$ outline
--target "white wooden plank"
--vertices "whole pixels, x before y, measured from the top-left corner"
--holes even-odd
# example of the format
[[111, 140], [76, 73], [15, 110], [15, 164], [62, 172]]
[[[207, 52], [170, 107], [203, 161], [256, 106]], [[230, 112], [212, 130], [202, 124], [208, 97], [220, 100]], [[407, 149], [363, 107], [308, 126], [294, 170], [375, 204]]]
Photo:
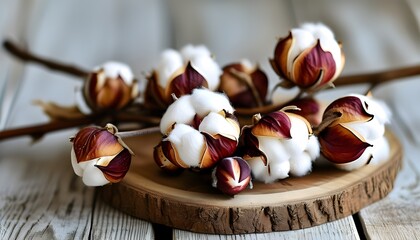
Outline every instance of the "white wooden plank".
[[394, 190], [390, 193], [388, 197], [364, 209], [360, 212], [361, 222], [365, 230], [366, 236], [371, 239], [420, 239], [420, 166], [418, 162], [420, 154], [420, 113], [418, 110], [418, 103], [420, 99], [418, 92], [420, 88], [420, 78], [412, 78], [412, 81], [396, 83], [386, 87], [377, 94], [387, 100], [391, 106], [394, 114], [392, 126], [392, 130], [397, 134], [404, 148], [404, 160], [403, 167], [396, 180]]
[[[0, 194], [1, 220], [0, 239], [28, 238], [57, 239], [74, 238], [78, 239], [92, 237], [101, 239], [120, 238], [153, 239], [153, 230], [151, 224], [128, 216], [109, 207], [98, 201], [93, 215], [93, 189], [83, 187], [80, 180], [76, 178], [69, 163], [68, 138], [72, 134], [58, 133], [60, 138], [48, 135], [45, 140], [31, 147], [27, 138], [0, 143], [0, 151], [1, 169]], [[0, 33], [3, 39], [7, 37], [22, 43], [39, 55], [89, 68], [109, 60], [118, 60], [128, 63], [138, 75], [155, 64], [160, 51], [170, 42], [165, 29], [166, 20], [163, 16], [165, 12], [161, 1], [126, 1], [122, 4], [111, 1], [82, 1], [60, 2], [41, 0], [30, 2], [22, 1], [12, 5], [13, 1], [1, 1], [1, 12], [16, 10], [17, 14], [10, 13], [7, 18], [9, 26], [21, 26], [6, 28], [6, 24], [1, 24]], [[25, 83], [19, 94], [7, 127], [15, 127], [47, 121], [46, 116], [36, 107], [31, 104], [34, 99], [57, 102], [61, 104], [73, 104], [74, 87], [82, 84], [71, 77], [45, 69], [36, 65], [16, 63], [10, 55], [0, 55], [2, 62], [8, 61], [18, 66], [26, 65], [15, 78]], [[14, 179], [14, 184], [10, 185], [6, 180], [17, 174], [19, 178]], [[23, 149], [16, 152], [16, 145]], [[56, 152], [64, 147], [68, 150]]]
[[85, 187], [80, 180], [73, 172], [69, 159], [69, 145], [65, 144], [69, 131], [53, 135], [38, 144], [31, 146], [28, 139], [23, 139], [1, 142], [0, 147], [0, 227], [0, 239], [67, 239], [71, 238], [86, 239], [89, 235], [91, 227], [91, 218], [93, 199], [93, 189]]
[[122, 212], [115, 209], [104, 203], [101, 199], [97, 199], [95, 206], [94, 211], [92, 226], [92, 232], [91, 236], [95, 239], [139, 239], [150, 240], [155, 238], [154, 236], [153, 227], [151, 223], [132, 217]]
[[291, 231], [280, 232], [264, 233], [250, 234], [232, 235], [224, 235], [202, 234], [179, 230], [174, 230], [174, 240], [217, 240], [229, 240], [240, 239], [251, 240], [255, 239], [274, 240], [306, 239], [350, 239], [348, 240], [360, 239], [355, 225], [352, 217], [348, 217], [343, 219], [331, 222], [314, 227], [299, 230]]

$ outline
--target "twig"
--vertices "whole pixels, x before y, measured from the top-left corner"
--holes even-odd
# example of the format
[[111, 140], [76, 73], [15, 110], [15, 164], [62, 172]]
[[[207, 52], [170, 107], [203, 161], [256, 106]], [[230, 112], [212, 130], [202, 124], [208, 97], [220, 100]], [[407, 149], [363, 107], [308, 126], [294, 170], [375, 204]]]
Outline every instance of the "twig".
[[152, 133], [160, 132], [160, 127], [151, 127], [142, 129], [130, 131], [123, 131], [115, 134], [122, 138], [126, 138], [140, 136]]
[[51, 132], [70, 128], [80, 126], [86, 125], [94, 122], [94, 118], [85, 118], [72, 121], [55, 121], [44, 124], [36, 125], [31, 126], [6, 130], [0, 132], [0, 140], [16, 137], [27, 136], [31, 136], [35, 140], [39, 139], [47, 133]]
[[246, 116], [250, 116], [259, 113], [263, 114], [273, 112], [279, 110], [285, 106], [285, 104], [283, 103], [281, 104], [275, 104], [265, 105], [260, 107], [248, 108], [236, 108], [235, 110], [235, 114]]
[[5, 40], [3, 43], [3, 47], [11, 54], [21, 60], [27, 62], [32, 62], [40, 64], [52, 70], [63, 72], [72, 75], [79, 77], [84, 78], [88, 76], [89, 72], [78, 67], [59, 62], [55, 60], [49, 59], [35, 55], [35, 54], [18, 46], [9, 40]]
[[[387, 70], [381, 72], [362, 74], [358, 74], [347, 76], [343, 76], [338, 78], [334, 83], [337, 86], [342, 86], [355, 84], [370, 83], [374, 85], [387, 82], [392, 81], [399, 78], [407, 77], [420, 74], [420, 64], [415, 66], [407, 67], [397, 69]], [[33, 53], [18, 46], [10, 40], [5, 40], [3, 43], [3, 47], [10, 53], [23, 61], [34, 62], [44, 65], [50, 69], [60, 71], [80, 77], [84, 77], [88, 75], [89, 71], [84, 70], [78, 67], [73, 66], [63, 63], [57, 62], [56, 60], [48, 59], [38, 56]]]
[[406, 67], [402, 68], [387, 70], [379, 72], [372, 73], [360, 74], [339, 77], [334, 83], [335, 86], [341, 86], [357, 84], [369, 83], [376, 86], [376, 85], [385, 83], [396, 80], [401, 78], [408, 77], [420, 74], [420, 65], [416, 65], [414, 66]]
[[79, 127], [84, 126], [90, 124], [101, 122], [109, 116], [110, 122], [126, 123], [133, 122], [138, 123], [142, 123], [155, 126], [161, 121], [159, 117], [148, 116], [135, 114], [128, 114], [123, 112], [115, 115], [110, 115], [108, 116], [103, 114], [97, 115], [88, 115], [82, 118], [68, 120], [52, 121], [48, 123], [19, 128], [5, 130], [0, 132], [0, 141], [5, 139], [24, 136], [31, 136], [35, 140], [39, 139], [47, 133], [70, 128], [75, 127]]
[[143, 123], [151, 125], [157, 125], [160, 123], [160, 119], [162, 118], [155, 116], [150, 116], [150, 114], [146, 113], [141, 114], [129, 113], [124, 112], [117, 114], [114, 118], [115, 121], [120, 122], [132, 122]]
[[[43, 136], [45, 133], [62, 129], [93, 123], [100, 121], [100, 117], [110, 117], [112, 121], [127, 122], [134, 122], [145, 123], [151, 125], [157, 125], [160, 121], [160, 117], [153, 117], [144, 112], [144, 114], [123, 112], [115, 115], [88, 116], [72, 121], [54, 121], [49, 123], [21, 128], [8, 130], [0, 132], [0, 140], [18, 136], [29, 135], [36, 139]], [[356, 84], [370, 83], [370, 90], [380, 84], [396, 80], [402, 78], [420, 74], [420, 65], [373, 73], [361, 74], [340, 77], [333, 83], [337, 87]], [[39, 63], [53, 70], [59, 71], [76, 76], [84, 78], [90, 73], [78, 67], [73, 66], [50, 59], [38, 56], [20, 47], [8, 40], [3, 42], [3, 47], [10, 53], [23, 61]], [[259, 113], [267, 113], [279, 110], [284, 107], [287, 104], [269, 105], [253, 108], [237, 108], [235, 112], [239, 115], [247, 116]]]
[[298, 99], [302, 96], [304, 92], [302, 91], [300, 91], [294, 98], [285, 103], [277, 104], [273, 104], [265, 105], [260, 107], [248, 108], [236, 108], [235, 111], [236, 114], [246, 116], [250, 116], [258, 113], [262, 114], [266, 114], [272, 112], [277, 111], [288, 105], [288, 103], [292, 102]]
[[[414, 66], [389, 70], [379, 72], [363, 74], [359, 74], [340, 77], [333, 83], [337, 87], [352, 85], [357, 84], [363, 84], [370, 83], [369, 91], [370, 91], [379, 85], [400, 79], [406, 77], [414, 76], [420, 74], [420, 65], [416, 65]], [[258, 113], [267, 113], [281, 109], [283, 106], [288, 105], [286, 104], [270, 105], [266, 105], [261, 107], [251, 108], [237, 108], [236, 113], [240, 115], [252, 115]]]

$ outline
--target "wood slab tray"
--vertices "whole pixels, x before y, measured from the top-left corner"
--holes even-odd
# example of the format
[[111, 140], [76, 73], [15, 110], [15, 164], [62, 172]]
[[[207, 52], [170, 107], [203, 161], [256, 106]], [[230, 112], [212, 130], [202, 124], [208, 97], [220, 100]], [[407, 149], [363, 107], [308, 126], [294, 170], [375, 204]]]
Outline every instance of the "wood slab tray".
[[325, 166], [315, 166], [311, 174], [299, 178], [293, 177], [270, 184], [255, 182], [252, 190], [248, 189], [233, 197], [227, 196], [212, 188], [210, 173], [199, 173], [187, 170], [177, 176], [170, 176], [159, 169], [155, 164], [152, 157], [153, 148], [161, 139], [160, 134], [153, 134], [127, 140], [127, 144], [133, 149], [136, 155], [133, 159], [131, 168], [122, 182], [102, 187], [100, 193], [103, 200], [118, 209], [131, 215], [151, 222], [165, 225], [171, 227], [195, 232], [221, 234], [235, 234], [295, 230], [314, 226], [352, 215], [364, 207], [383, 198], [392, 190], [395, 178], [402, 164], [402, 148], [398, 140], [388, 129], [386, 135], [391, 147], [389, 160], [381, 164], [375, 165], [367, 165], [356, 171], [348, 172]]

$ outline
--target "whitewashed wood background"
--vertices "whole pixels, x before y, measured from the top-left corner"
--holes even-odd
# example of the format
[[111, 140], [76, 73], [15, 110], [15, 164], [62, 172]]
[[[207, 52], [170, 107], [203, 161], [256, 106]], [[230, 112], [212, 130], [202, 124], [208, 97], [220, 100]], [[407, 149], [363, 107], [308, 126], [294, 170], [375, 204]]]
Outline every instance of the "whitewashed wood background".
[[[268, 64], [278, 37], [285, 36], [290, 28], [308, 21], [322, 22], [330, 26], [343, 43], [347, 58], [344, 74], [368, 72], [420, 64], [420, 2], [415, 0], [397, 1], [389, 0], [355, 1], [265, 0], [261, 1], [243, 0], [218, 1], [202, 0], [126, 0], [122, 1], [100, 0], [83, 1], [19, 0], [0, 0], [0, 40], [11, 39], [42, 55], [78, 65], [88, 69], [109, 60], [115, 60], [128, 63], [140, 79], [155, 66], [162, 50], [169, 47], [179, 48], [188, 43], [207, 45], [221, 65], [244, 58], [260, 63], [272, 79], [276, 79]], [[155, 233], [151, 224], [128, 216], [109, 207], [96, 198], [94, 189], [85, 187], [72, 171], [69, 159], [70, 146], [68, 139], [76, 130], [72, 129], [47, 135], [40, 143], [32, 144], [30, 138], [21, 138], [0, 142], [0, 239], [131, 239], [153, 239], [160, 234]], [[355, 239], [363, 238], [380, 239], [420, 239], [420, 108], [420, 77], [412, 77], [378, 88], [374, 94], [388, 103], [394, 114], [391, 128], [400, 138], [404, 147], [404, 167], [398, 177], [394, 191], [387, 198], [364, 209], [354, 216], [313, 228], [288, 232], [234, 236], [205, 235], [176, 230], [170, 233], [174, 239]], [[5, 96], [0, 104], [0, 129], [9, 128], [44, 122], [48, 120], [37, 107], [32, 106], [32, 100], [39, 99], [72, 105], [74, 88], [80, 85], [80, 81], [69, 76], [47, 70], [36, 65], [22, 64], [0, 50], [0, 96]], [[363, 86], [328, 91], [327, 97], [355, 91], [362, 92]]]

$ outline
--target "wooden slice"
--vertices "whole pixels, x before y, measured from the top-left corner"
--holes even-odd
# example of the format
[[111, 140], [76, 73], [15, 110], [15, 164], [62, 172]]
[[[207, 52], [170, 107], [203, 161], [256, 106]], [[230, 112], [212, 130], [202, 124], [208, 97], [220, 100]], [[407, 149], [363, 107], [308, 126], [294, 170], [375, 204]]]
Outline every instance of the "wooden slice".
[[315, 166], [311, 174], [299, 178], [293, 177], [270, 184], [255, 182], [252, 190], [248, 189], [233, 197], [227, 196], [212, 188], [210, 173], [199, 173], [187, 170], [177, 176], [171, 176], [161, 171], [155, 164], [152, 157], [153, 147], [161, 140], [159, 133], [128, 140], [127, 144], [135, 150], [136, 156], [133, 160], [131, 168], [122, 182], [106, 186], [101, 188], [101, 195], [104, 201], [129, 214], [148, 221], [194, 232], [224, 234], [233, 234], [280, 231], [299, 229], [314, 226], [352, 215], [364, 207], [383, 198], [392, 190], [395, 177], [401, 166], [402, 158], [402, 149], [398, 139], [388, 130], [386, 135], [391, 147], [389, 160], [377, 165], [367, 165], [356, 171], [348, 172], [325, 166]]

